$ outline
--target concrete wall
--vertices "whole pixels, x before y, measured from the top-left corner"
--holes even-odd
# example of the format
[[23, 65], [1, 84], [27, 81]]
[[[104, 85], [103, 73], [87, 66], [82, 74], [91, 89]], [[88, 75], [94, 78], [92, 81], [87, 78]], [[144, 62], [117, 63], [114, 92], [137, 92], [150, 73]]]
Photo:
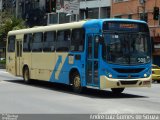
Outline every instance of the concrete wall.
[[82, 9], [88, 7], [88, 8], [92, 8], [105, 7], [110, 7], [111, 5], [111, 0], [95, 0], [91, 1], [81, 1], [80, 4], [80, 8]]

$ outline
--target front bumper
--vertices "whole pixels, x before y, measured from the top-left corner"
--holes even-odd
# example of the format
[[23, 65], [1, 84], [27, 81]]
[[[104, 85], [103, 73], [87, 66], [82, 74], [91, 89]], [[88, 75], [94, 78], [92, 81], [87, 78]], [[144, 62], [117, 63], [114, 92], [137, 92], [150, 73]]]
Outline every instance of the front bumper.
[[105, 76], [101, 76], [100, 79], [100, 89], [115, 88], [120, 88], [135, 87], [151, 87], [151, 82], [152, 84], [151, 80], [152, 82], [152, 77], [150, 76], [146, 78], [132, 79], [124, 79], [126, 80], [122, 79], [117, 79], [109, 78]]

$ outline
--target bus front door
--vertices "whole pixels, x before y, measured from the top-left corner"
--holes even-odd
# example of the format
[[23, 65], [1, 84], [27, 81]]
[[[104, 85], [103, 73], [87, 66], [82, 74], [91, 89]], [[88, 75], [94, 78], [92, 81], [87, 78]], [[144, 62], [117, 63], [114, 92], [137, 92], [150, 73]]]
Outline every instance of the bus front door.
[[96, 42], [94, 38], [95, 38], [95, 35], [88, 35], [88, 45], [87, 50], [88, 48], [87, 53], [87, 78], [86, 76], [87, 80], [86, 78], [87, 84], [89, 86], [93, 86], [97, 87], [99, 86], [98, 75], [98, 49], [99, 45], [98, 42]]
[[20, 65], [22, 65], [21, 61], [22, 63], [22, 41], [20, 40], [16, 40], [16, 75], [18, 76], [22, 75], [22, 66]]

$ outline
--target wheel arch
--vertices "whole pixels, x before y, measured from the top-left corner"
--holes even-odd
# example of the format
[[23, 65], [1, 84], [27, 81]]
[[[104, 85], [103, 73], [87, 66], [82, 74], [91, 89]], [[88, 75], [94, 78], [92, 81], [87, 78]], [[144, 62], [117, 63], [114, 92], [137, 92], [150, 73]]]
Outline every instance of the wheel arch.
[[75, 68], [71, 68], [69, 74], [69, 84], [72, 84], [73, 83], [73, 79], [75, 74], [79, 74], [81, 76], [80, 72], [78, 68], [74, 67]]
[[24, 71], [27, 67], [29, 70], [29, 66], [26, 64], [24, 64], [22, 70], [22, 75], [24, 75]]

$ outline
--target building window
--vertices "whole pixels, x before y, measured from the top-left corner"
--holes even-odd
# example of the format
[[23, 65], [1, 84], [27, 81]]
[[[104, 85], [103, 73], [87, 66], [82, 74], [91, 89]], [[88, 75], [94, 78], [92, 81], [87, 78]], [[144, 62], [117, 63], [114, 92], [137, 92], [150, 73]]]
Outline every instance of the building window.
[[25, 34], [24, 36], [23, 47], [23, 51], [26, 52], [30, 52], [31, 50], [31, 46], [32, 38], [32, 34]]
[[88, 11], [88, 18], [95, 19], [97, 19], [99, 14], [99, 9], [97, 8], [89, 8]]
[[114, 0], [115, 4], [117, 2], [123, 2], [125, 0]]
[[73, 31], [72, 29], [72, 34], [71, 45], [70, 50], [73, 51], [83, 51], [84, 49], [84, 43], [85, 37], [85, 33], [84, 29], [74, 29]]
[[130, 0], [114, 0], [115, 3], [119, 2], [123, 2], [128, 1]]
[[122, 16], [118, 15], [120, 16], [114, 16], [114, 18], [122, 18]]
[[8, 52], [15, 52], [15, 38], [17, 37], [13, 36], [9, 36], [8, 41]]
[[132, 15], [130, 15], [132, 14], [128, 15], [128, 19], [132, 19]]
[[146, 22], [148, 22], [148, 14], [146, 13], [140, 13], [140, 20], [142, 20]]
[[62, 31], [58, 31], [57, 34], [57, 40], [56, 44], [57, 48], [56, 51], [61, 52], [65, 52], [69, 51], [70, 41], [70, 37], [71, 35], [70, 30], [66, 30]]
[[32, 49], [33, 52], [41, 52], [42, 51], [43, 41], [43, 33], [34, 33], [33, 36]]
[[58, 13], [51, 13], [53, 14], [49, 14], [49, 19], [48, 17], [49, 21], [49, 24], [57, 24], [58, 22]]
[[66, 23], [70, 22], [69, 21], [69, 16], [66, 16], [66, 13], [59, 13], [59, 24]]
[[50, 31], [49, 32], [45, 32], [44, 34], [44, 38], [43, 49], [44, 52], [51, 52], [55, 51], [56, 43], [56, 32]]

